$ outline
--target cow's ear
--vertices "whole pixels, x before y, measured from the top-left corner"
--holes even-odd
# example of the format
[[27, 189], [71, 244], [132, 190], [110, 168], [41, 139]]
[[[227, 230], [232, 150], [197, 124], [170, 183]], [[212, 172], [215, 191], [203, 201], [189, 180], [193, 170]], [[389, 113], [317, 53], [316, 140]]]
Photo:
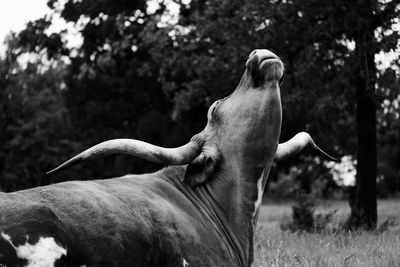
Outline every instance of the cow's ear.
[[218, 165], [219, 160], [220, 156], [217, 150], [212, 149], [212, 150], [203, 151], [200, 155], [193, 160], [188, 166], [184, 178], [184, 182], [193, 188], [207, 181], [214, 172]]

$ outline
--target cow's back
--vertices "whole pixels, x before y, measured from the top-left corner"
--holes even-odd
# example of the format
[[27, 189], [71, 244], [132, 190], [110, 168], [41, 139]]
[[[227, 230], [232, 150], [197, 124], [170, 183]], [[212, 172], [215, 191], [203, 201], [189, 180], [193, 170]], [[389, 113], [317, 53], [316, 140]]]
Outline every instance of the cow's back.
[[[212, 235], [209, 226], [195, 210], [193, 203], [167, 180], [160, 178], [160, 174], [142, 176], [126, 177], [99, 181], [69, 182], [2, 195], [0, 207], [0, 231], [11, 237], [15, 245], [24, 244], [28, 235], [31, 244], [37, 244], [40, 237], [53, 238], [55, 244], [66, 251], [66, 256], [62, 255], [58, 261], [58, 265], [117, 266], [183, 266], [187, 263], [191, 266], [218, 266], [227, 259], [217, 237]], [[16, 261], [15, 250], [6, 239], [1, 238], [0, 251], [6, 251], [4, 258]]]

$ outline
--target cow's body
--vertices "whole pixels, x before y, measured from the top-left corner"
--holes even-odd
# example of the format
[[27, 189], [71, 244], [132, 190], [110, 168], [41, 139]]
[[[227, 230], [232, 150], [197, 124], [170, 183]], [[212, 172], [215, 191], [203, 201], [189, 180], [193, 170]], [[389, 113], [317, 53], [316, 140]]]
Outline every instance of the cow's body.
[[[0, 193], [0, 222], [14, 222], [6, 225], [0, 225], [0, 231], [12, 238], [14, 246], [26, 244], [28, 235], [31, 244], [36, 244], [39, 237], [53, 237], [58, 245], [68, 252], [57, 262], [61, 265], [76, 266], [185, 266], [242, 266], [241, 262], [236, 233], [227, 222], [222, 222], [217, 209], [211, 199], [191, 189], [181, 181], [186, 167], [173, 166], [152, 174], [138, 175], [130, 175], [119, 178], [91, 181], [68, 182], [16, 192], [10, 194]], [[0, 263], [10, 266], [22, 261], [16, 257], [16, 251], [6, 239], [0, 237], [0, 250], [6, 260], [0, 259]], [[6, 209], [12, 205], [14, 209]]]

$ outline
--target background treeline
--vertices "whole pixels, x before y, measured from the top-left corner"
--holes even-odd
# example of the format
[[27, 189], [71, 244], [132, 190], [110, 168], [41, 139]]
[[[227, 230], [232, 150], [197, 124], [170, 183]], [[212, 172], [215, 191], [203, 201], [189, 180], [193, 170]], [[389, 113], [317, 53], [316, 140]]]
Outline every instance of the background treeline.
[[[248, 55], [254, 48], [269, 48], [285, 61], [286, 77], [281, 90], [284, 116], [281, 141], [285, 141], [300, 131], [308, 131], [323, 148], [334, 155], [356, 157], [357, 152], [355, 67], [358, 59], [355, 25], [360, 22], [359, 13], [365, 1], [329, 0], [266, 1], [262, 0], [243, 1], [235, 0], [150, 1], [97, 0], [65, 1], [49, 0], [48, 4], [54, 13], [39, 20], [30, 22], [23, 31], [9, 36], [6, 41], [7, 51], [0, 61], [0, 190], [10, 191], [71, 179], [91, 179], [151, 171], [160, 167], [144, 161], [124, 156], [112, 156], [92, 161], [52, 177], [47, 177], [42, 174], [87, 147], [108, 139], [125, 137], [139, 139], [163, 146], [181, 145], [203, 128], [206, 122], [206, 110], [213, 101], [230, 93], [238, 83]], [[399, 51], [399, 33], [392, 26], [399, 23], [398, 1], [369, 1], [376, 16], [362, 18], [375, 29], [370, 48], [373, 53], [392, 52], [391, 60], [381, 64], [376, 60], [376, 71], [370, 74], [374, 77], [377, 110], [378, 192], [385, 195], [400, 191], [400, 125], [399, 114], [400, 90], [399, 57], [393, 51]], [[302, 157], [274, 167], [272, 177], [276, 182], [274, 190], [284, 190], [289, 196], [293, 191], [293, 180], [297, 180], [296, 186], [306, 191], [312, 190], [313, 184], [321, 190], [323, 196], [330, 196], [337, 186], [332, 180], [332, 172], [324, 162], [312, 157]], [[51, 32], [51, 24], [56, 15], [75, 26], [82, 38], [82, 44], [77, 47], [70, 47], [67, 41], [70, 35], [69, 31]]]

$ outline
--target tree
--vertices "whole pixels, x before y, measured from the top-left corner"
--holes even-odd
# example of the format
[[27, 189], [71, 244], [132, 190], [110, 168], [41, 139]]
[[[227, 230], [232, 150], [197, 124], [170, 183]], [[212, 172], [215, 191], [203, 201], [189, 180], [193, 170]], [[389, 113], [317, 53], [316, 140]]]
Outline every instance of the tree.
[[368, 229], [372, 229], [376, 228], [377, 218], [376, 179], [377, 179], [376, 116], [377, 103], [375, 91], [376, 77], [376, 68], [374, 60], [374, 56], [377, 51], [375, 46], [374, 29], [372, 22], [374, 7], [370, 1], [358, 1], [355, 6], [356, 10], [354, 13], [355, 23], [351, 35], [355, 43], [355, 54], [353, 82], [356, 89], [356, 96], [357, 138], [358, 142], [357, 159], [357, 171], [355, 192], [353, 198], [350, 202], [351, 208], [351, 214], [348, 222], [350, 227], [363, 227]]
[[377, 170], [377, 125], [376, 112], [377, 106], [376, 89], [377, 81], [376, 83], [377, 69], [374, 60], [375, 55], [382, 47], [377, 46], [377, 41], [375, 36], [375, 32], [378, 27], [388, 27], [387, 21], [400, 16], [400, 11], [396, 9], [400, 1], [393, 1], [386, 5], [382, 5], [377, 1], [356, 1], [354, 8], [354, 25], [350, 33], [356, 44], [355, 52], [354, 83], [356, 89], [357, 107], [357, 136], [358, 142], [357, 161], [357, 172], [355, 194], [350, 203], [352, 209], [350, 218], [348, 222], [349, 226], [358, 228], [375, 229], [377, 222], [377, 207], [376, 192]]
[[400, 177], [400, 167], [398, 163], [400, 160], [400, 123], [399, 116], [400, 76], [398, 73], [399, 70], [395, 68], [387, 68], [380, 75], [379, 84], [379, 88], [384, 89], [378, 91], [377, 97], [382, 100], [382, 112], [378, 113], [378, 171], [378, 193], [385, 197], [389, 194], [393, 194], [400, 191], [400, 180], [397, 178]]
[[21, 64], [17, 62], [19, 48], [18, 48], [16, 36], [10, 36], [7, 42], [8, 46], [6, 57], [0, 60], [1, 79], [0, 96], [0, 102], [2, 109], [2, 124], [0, 132], [1, 141], [0, 159], [1, 163], [0, 170], [1, 174], [0, 189], [7, 191], [11, 191], [39, 185], [45, 185], [50, 183], [49, 177], [44, 176], [44, 170], [49, 169], [62, 160], [60, 150], [70, 151], [77, 147], [75, 143], [66, 137], [72, 132], [71, 126], [65, 106], [63, 77], [65, 73], [65, 65], [60, 62], [48, 65], [44, 65], [39, 61], [28, 62]]
[[[70, 138], [79, 141], [82, 145], [76, 152], [101, 141], [114, 138], [127, 137], [140, 139], [166, 146], [170, 146], [182, 143], [185, 137], [170, 129], [176, 127], [170, 116], [170, 102], [165, 96], [157, 79], [158, 65], [148, 52], [151, 47], [143, 40], [158, 28], [153, 25], [157, 25], [166, 7], [162, 4], [154, 13], [147, 12], [146, 1], [69, 1], [51, 1], [47, 4], [65, 20], [81, 28], [80, 32], [83, 42], [80, 47], [68, 49], [65, 40], [66, 32], [48, 34], [48, 29], [51, 24], [51, 16], [29, 23], [27, 28], [18, 34], [18, 45], [25, 51], [44, 54], [48, 57], [63, 61], [66, 55], [69, 61], [64, 78], [66, 107], [71, 118], [74, 130]], [[122, 156], [91, 161], [91, 168], [84, 168], [80, 175], [92, 178], [122, 174], [133, 171], [138, 172], [155, 169], [154, 165], [141, 160]], [[73, 156], [65, 153], [64, 158]], [[68, 172], [59, 176], [66, 177]]]

